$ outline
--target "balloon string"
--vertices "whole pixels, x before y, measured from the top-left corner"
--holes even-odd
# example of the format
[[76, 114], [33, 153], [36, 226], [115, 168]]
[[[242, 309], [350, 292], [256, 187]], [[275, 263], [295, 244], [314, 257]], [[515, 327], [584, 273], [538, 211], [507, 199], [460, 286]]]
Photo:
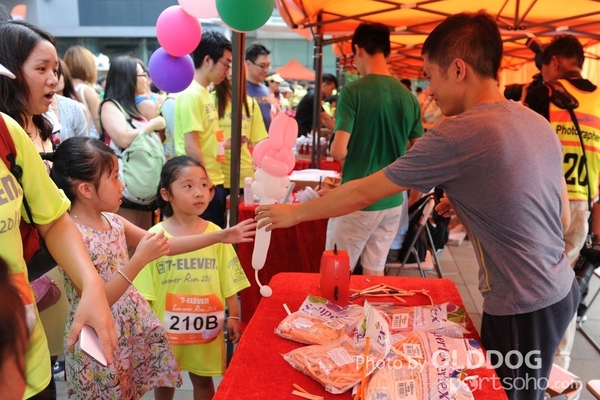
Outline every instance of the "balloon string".
[[255, 279], [259, 287], [262, 287], [263, 286], [260, 282], [258, 274], [259, 270], [256, 269], [255, 272]]

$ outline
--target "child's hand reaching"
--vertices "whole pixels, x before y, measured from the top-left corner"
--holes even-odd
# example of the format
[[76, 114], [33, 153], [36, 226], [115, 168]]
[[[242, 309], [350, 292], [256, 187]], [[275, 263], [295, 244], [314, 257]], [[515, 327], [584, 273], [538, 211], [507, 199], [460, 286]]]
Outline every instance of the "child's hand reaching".
[[241, 337], [242, 332], [241, 331], [240, 321], [237, 319], [232, 318], [228, 318], [227, 321], [227, 331], [228, 337], [231, 343], [238, 343]]
[[231, 243], [229, 244], [248, 242], [252, 242], [255, 235], [257, 223], [252, 219], [247, 219], [230, 228], [222, 230], [223, 236], [221, 242], [224, 243]]
[[162, 230], [161, 232], [157, 233], [148, 232], [140, 241], [136, 249], [134, 256], [140, 260], [143, 265], [147, 264], [161, 256], [169, 254], [170, 250], [168, 239]]

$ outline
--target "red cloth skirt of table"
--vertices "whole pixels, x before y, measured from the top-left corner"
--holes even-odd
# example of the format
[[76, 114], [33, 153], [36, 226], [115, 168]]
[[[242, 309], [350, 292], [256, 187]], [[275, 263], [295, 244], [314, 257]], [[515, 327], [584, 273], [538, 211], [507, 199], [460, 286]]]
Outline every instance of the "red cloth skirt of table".
[[[259, 277], [262, 284], [267, 284], [273, 276], [280, 272], [319, 272], [321, 255], [325, 249], [327, 219], [302, 223], [290, 228], [272, 230], [271, 240], [264, 267], [259, 272]], [[251, 283], [250, 287], [240, 292], [241, 302], [241, 316], [243, 324], [247, 323], [252, 317], [262, 297], [259, 292], [259, 288], [255, 281], [255, 271], [252, 266], [252, 254], [255, 247], [253, 243], [241, 243], [237, 245], [237, 254], [246, 275]], [[254, 217], [255, 206], [247, 207], [242, 203], [239, 207], [239, 222]]]
[[[262, 299], [256, 312], [243, 334], [225, 375], [219, 386], [214, 400], [252, 400], [259, 399], [298, 400], [292, 393], [294, 382], [312, 394], [322, 396], [326, 399], [350, 400], [351, 396], [350, 392], [335, 396], [325, 391], [322, 385], [311, 378], [296, 370], [283, 359], [282, 355], [303, 345], [276, 336], [274, 330], [286, 314], [282, 305], [286, 303], [292, 311], [296, 311], [308, 294], [319, 294], [318, 283], [320, 274], [310, 273], [283, 273], [275, 275], [270, 283], [273, 293], [271, 297]], [[427, 289], [435, 304], [452, 302], [464, 308], [463, 302], [454, 283], [448, 279], [358, 276], [352, 275], [351, 280], [351, 288], [362, 289], [381, 282], [406, 290]], [[484, 400], [508, 399], [501, 387], [494, 369], [478, 368], [471, 374], [477, 374], [479, 386], [473, 392], [476, 400]], [[430, 304], [428, 298], [422, 294], [404, 298], [410, 306]], [[469, 317], [468, 329], [472, 332], [467, 337], [480, 340], [478, 335]], [[380, 297], [376, 300], [399, 303], [392, 298]], [[354, 302], [362, 305], [365, 299], [359, 299]]]
[[[338, 161], [333, 160], [329, 161], [323, 158], [320, 162], [320, 170], [332, 170], [341, 173], [342, 168], [342, 164]], [[300, 170], [309, 169], [311, 164], [311, 160], [297, 159], [295, 165], [294, 170]]]

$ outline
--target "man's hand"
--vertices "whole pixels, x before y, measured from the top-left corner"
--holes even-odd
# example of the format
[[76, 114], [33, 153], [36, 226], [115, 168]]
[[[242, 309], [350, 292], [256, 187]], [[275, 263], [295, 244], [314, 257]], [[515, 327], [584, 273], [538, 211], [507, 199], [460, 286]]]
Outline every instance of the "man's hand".
[[455, 213], [446, 195], [444, 193], [444, 195], [440, 200], [439, 204], [435, 206], [435, 211], [441, 216], [446, 217], [450, 217], [454, 215], [455, 215]]
[[266, 231], [270, 231], [277, 228], [284, 228], [293, 226], [299, 223], [295, 215], [296, 206], [287, 204], [274, 204], [270, 205], [260, 205], [255, 211], [256, 215], [255, 219], [258, 223], [257, 229], [264, 227], [266, 227]]

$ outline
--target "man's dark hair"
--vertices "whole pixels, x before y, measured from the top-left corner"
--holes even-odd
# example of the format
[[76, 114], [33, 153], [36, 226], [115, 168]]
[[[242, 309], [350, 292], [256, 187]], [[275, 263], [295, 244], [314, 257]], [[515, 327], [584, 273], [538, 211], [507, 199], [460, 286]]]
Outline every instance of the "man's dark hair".
[[424, 90], [420, 87], [418, 87], [414, 90], [418, 93], [420, 93]]
[[336, 77], [332, 74], [328, 73], [324, 73], [322, 79], [323, 82], [326, 83], [332, 83], [334, 84], [336, 89], [338, 88], [338, 81]]
[[461, 13], [449, 17], [437, 26], [430, 34], [425, 41], [422, 48], [422, 55], [428, 57], [429, 61], [438, 65], [444, 75], [453, 60], [460, 58], [470, 65], [476, 74], [483, 78], [487, 77], [497, 79], [503, 52], [502, 40], [495, 20], [487, 13], [482, 11], [475, 13]]
[[412, 87], [412, 83], [410, 79], [404, 78], [405, 79], [401, 79], [400, 81], [408, 90], [412, 90], [411, 85]]
[[391, 51], [390, 36], [390, 31], [388, 27], [380, 23], [361, 23], [356, 29], [352, 38], [352, 44], [353, 54], [355, 51], [355, 45], [357, 45], [366, 51], [369, 55], [373, 55], [379, 52], [383, 53], [384, 57], [388, 57]]
[[542, 55], [542, 64], [546, 65], [550, 63], [552, 56], [555, 56], [567, 59], [576, 59], [578, 68], [582, 68], [585, 59], [583, 47], [577, 38], [572, 35], [560, 35], [555, 37], [543, 50]]
[[263, 45], [259, 43], [254, 43], [247, 48], [245, 54], [245, 60], [248, 60], [252, 62], [255, 62], [259, 56], [264, 55], [269, 55], [270, 51]]
[[225, 50], [232, 51], [232, 43], [222, 34], [215, 31], [204, 31], [202, 35], [200, 43], [192, 53], [195, 70], [201, 67], [206, 56], [208, 56], [216, 63], [223, 55]]

